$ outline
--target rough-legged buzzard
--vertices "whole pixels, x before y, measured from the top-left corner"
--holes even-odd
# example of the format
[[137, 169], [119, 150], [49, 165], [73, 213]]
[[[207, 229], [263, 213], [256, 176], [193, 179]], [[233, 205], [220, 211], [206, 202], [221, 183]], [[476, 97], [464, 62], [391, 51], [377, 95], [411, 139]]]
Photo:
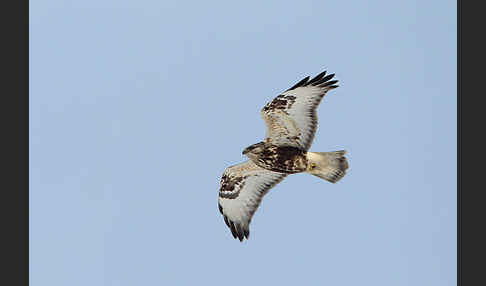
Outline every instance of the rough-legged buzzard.
[[306, 172], [333, 183], [339, 181], [346, 173], [348, 166], [344, 150], [331, 152], [309, 152], [317, 127], [317, 107], [326, 93], [330, 90], [338, 87], [337, 80], [331, 80], [335, 74], [326, 75], [325, 71], [311, 79], [305, 78], [264, 106], [261, 113], [267, 127], [267, 133], [264, 141], [251, 145], [243, 150], [243, 154], [247, 156], [249, 160], [227, 168], [222, 175], [218, 201], [218, 206], [221, 213], [234, 238], [241, 241], [245, 238], [249, 239], [249, 224], [263, 197], [269, 190], [290, 174]]

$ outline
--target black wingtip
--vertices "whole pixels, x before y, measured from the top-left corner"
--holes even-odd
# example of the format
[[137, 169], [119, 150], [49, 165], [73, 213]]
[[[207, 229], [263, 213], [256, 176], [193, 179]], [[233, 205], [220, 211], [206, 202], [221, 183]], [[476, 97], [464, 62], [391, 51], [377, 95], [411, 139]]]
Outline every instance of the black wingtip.
[[316, 86], [320, 86], [328, 81], [333, 78], [335, 74], [332, 74], [328, 75], [318, 81], [314, 82], [313, 85]]
[[238, 239], [241, 243], [244, 239], [244, 238], [248, 239], [250, 234], [249, 229], [232, 221], [225, 216], [224, 215], [224, 220], [226, 224], [231, 231], [232, 236], [236, 239]]
[[309, 76], [306, 77], [293, 86], [287, 90], [285, 91], [289, 91], [295, 89], [299, 87], [310, 86], [308, 85], [324, 88], [330, 89], [338, 87], [339, 86], [334, 84], [338, 82], [339, 81], [335, 80], [330, 81], [335, 75], [334, 73], [326, 76], [326, 71], [324, 71], [319, 74], [313, 78], [309, 81]]
[[333, 78], [335, 76], [334, 72], [333, 74], [330, 74], [323, 78], [322, 80], [324, 81], [328, 81], [328, 80]]
[[331, 80], [333, 81], [329, 81], [324, 83], [318, 86], [320, 87], [324, 87], [334, 85], [339, 81], [337, 80]]
[[306, 77], [287, 90], [287, 91], [292, 90], [296, 88], [301, 86], [305, 86], [310, 77], [308, 76]]
[[235, 239], [238, 237], [235, 225], [231, 220], [230, 223], [230, 227], [232, 234]]
[[[244, 238], [248, 239], [249, 237], [250, 232], [248, 228], [248, 226], [241, 225], [230, 220], [227, 216], [223, 214], [224, 221], [227, 226], [230, 230], [232, 235], [234, 238], [240, 240], [241, 242], [245, 239]], [[222, 208], [220, 204], [218, 204], [218, 206], [221, 212], [222, 212]]]
[[323, 75], [324, 77], [326, 73], [326, 71], [325, 71], [321, 73], [316, 76], [306, 84], [313, 84], [318, 81], [322, 79]]
[[244, 237], [244, 230], [243, 226], [242, 226], [238, 224], [237, 224], [235, 228], [236, 228], [237, 235], [239, 240], [241, 241], [239, 242], [242, 242]]
[[249, 229], [244, 229], [244, 235], [246, 239], [249, 239]]

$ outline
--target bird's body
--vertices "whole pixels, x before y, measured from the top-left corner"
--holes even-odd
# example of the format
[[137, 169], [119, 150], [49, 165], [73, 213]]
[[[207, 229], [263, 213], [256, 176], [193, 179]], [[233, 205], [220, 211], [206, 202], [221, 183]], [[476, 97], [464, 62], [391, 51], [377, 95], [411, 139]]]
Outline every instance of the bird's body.
[[280, 146], [261, 142], [251, 146], [257, 145], [261, 146], [261, 152], [256, 153], [252, 152], [245, 153], [257, 165], [262, 168], [272, 171], [287, 174], [291, 174], [303, 172], [307, 169], [308, 161], [306, 157], [306, 151], [300, 148], [292, 146]]
[[264, 141], [251, 145], [243, 150], [243, 155], [249, 157], [248, 161], [228, 167], [222, 175], [218, 203], [219, 209], [234, 237], [241, 241], [249, 236], [249, 224], [263, 197], [270, 189], [291, 174], [306, 172], [333, 183], [339, 181], [346, 173], [348, 166], [344, 150], [331, 152], [309, 152], [317, 127], [317, 118], [316, 109], [326, 92], [337, 87], [336, 80], [329, 81], [335, 74], [325, 76], [325, 71], [309, 81], [309, 77], [305, 78], [263, 107], [261, 113], [267, 127], [267, 135]]

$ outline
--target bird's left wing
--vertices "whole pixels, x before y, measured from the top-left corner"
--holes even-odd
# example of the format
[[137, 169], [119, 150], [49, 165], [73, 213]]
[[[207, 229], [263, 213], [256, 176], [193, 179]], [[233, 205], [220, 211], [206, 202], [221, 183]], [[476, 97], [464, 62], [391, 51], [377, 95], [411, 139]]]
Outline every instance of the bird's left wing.
[[267, 170], [259, 167], [250, 160], [230, 167], [225, 170], [222, 176], [219, 194], [218, 203], [219, 210], [223, 216], [226, 224], [230, 229], [234, 239], [238, 238], [241, 242], [244, 238], [249, 238], [249, 224], [263, 197], [271, 188], [283, 180], [288, 175]]
[[286, 145], [298, 147], [308, 150], [310, 148], [316, 132], [318, 122], [316, 109], [324, 96], [329, 90], [337, 87], [337, 80], [331, 80], [335, 74], [326, 75], [325, 71], [309, 81], [309, 77], [305, 78], [283, 93], [275, 98], [263, 107], [261, 114], [267, 126], [266, 142], [278, 145]]

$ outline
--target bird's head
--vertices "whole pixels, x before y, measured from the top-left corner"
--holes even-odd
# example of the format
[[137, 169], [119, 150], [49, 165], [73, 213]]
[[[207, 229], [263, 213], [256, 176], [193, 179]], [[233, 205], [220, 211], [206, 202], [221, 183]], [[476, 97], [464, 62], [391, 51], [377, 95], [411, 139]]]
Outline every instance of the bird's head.
[[264, 149], [265, 144], [264, 142], [260, 142], [249, 146], [243, 150], [242, 154], [247, 156], [251, 158], [253, 157], [257, 157]]

